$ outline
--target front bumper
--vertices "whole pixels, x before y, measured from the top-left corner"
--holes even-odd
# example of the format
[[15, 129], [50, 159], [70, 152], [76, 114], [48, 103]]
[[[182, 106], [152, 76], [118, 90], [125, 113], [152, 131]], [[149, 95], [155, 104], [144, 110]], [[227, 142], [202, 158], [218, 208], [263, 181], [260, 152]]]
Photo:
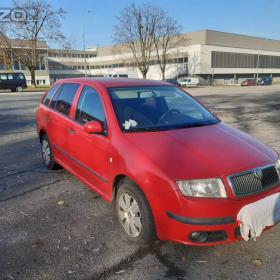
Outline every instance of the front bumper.
[[[212, 199], [190, 198], [183, 197], [180, 193], [176, 193], [177, 199], [175, 199], [181, 203], [172, 203], [172, 197], [170, 193], [161, 195], [161, 201], [166, 203], [167, 206], [160, 219], [158, 219], [157, 225], [158, 235], [160, 239], [178, 242], [188, 245], [203, 246], [210, 246], [233, 242], [241, 240], [239, 225], [237, 219], [237, 215], [241, 208], [246, 205], [257, 201], [263, 198], [278, 192], [280, 192], [280, 185], [272, 189], [263, 193], [240, 199], [234, 199], [230, 198], [224, 199]], [[199, 242], [193, 239], [194, 233], [206, 233], [207, 237], [204, 242]]]

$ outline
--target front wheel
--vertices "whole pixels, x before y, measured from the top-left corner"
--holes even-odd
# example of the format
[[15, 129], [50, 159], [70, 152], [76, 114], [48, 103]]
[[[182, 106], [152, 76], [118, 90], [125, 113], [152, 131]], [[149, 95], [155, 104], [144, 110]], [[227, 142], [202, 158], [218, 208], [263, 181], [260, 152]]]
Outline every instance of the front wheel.
[[146, 198], [143, 193], [135, 183], [128, 179], [124, 179], [120, 184], [117, 193], [115, 203], [115, 209], [118, 220], [122, 228], [126, 235], [129, 239], [138, 243], [149, 243], [156, 240], [156, 232], [153, 218], [151, 210]]

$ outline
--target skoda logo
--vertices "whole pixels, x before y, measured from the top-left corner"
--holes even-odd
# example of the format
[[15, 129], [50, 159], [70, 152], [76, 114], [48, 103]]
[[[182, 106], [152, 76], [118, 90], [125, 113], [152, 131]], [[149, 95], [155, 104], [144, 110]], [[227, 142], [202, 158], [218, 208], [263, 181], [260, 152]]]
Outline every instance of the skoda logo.
[[255, 169], [253, 173], [254, 177], [259, 180], [262, 180], [263, 176], [263, 173], [261, 169]]

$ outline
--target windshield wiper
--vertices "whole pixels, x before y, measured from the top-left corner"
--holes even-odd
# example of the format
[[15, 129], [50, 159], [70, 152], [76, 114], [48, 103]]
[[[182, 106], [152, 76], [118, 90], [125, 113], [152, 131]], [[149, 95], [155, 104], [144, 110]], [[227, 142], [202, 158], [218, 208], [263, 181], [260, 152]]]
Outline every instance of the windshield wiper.
[[195, 123], [189, 124], [184, 124], [171, 127], [174, 129], [188, 128], [195, 127], [197, 127], [206, 126], [211, 125], [216, 123], [214, 122], [199, 122]]
[[147, 131], [145, 132], [150, 131], [160, 131], [169, 130], [170, 128], [171, 127], [166, 127], [167, 126], [163, 127], [150, 127], [138, 128], [137, 130], [137, 128], [133, 130], [129, 130], [134, 132], [138, 132]]
[[187, 128], [196, 127], [206, 126], [209, 125], [216, 124], [216, 122], [209, 121], [207, 122], [200, 122], [189, 124], [185, 124], [166, 126], [156, 127], [152, 127], [134, 128], [130, 128], [132, 129], [125, 131], [128, 132], [148, 132], [161, 131], [165, 131], [170, 130]]

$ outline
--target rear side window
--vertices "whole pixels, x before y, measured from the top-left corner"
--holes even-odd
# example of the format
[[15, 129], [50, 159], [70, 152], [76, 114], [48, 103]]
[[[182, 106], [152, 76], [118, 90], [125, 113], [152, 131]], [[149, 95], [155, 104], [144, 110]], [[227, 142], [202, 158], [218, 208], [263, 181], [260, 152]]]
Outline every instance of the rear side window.
[[54, 105], [52, 101], [52, 103], [51, 106], [55, 108], [58, 111], [65, 115], [69, 115], [72, 103], [74, 99], [76, 92], [79, 87], [79, 84], [63, 84], [61, 87], [61, 89], [57, 95], [56, 96], [58, 97], [53, 100], [55, 103]]
[[7, 80], [7, 75], [5, 74], [1, 74], [0, 77], [1, 80]]
[[94, 120], [97, 120], [105, 124], [105, 115], [102, 103], [99, 94], [92, 88], [88, 86], [85, 86], [80, 96], [78, 103], [75, 117], [78, 122], [83, 123]]
[[58, 87], [59, 87], [59, 84], [54, 85], [52, 88], [50, 88], [48, 92], [44, 98], [42, 102], [44, 105], [48, 106], [50, 101], [53, 97], [56, 92]]

